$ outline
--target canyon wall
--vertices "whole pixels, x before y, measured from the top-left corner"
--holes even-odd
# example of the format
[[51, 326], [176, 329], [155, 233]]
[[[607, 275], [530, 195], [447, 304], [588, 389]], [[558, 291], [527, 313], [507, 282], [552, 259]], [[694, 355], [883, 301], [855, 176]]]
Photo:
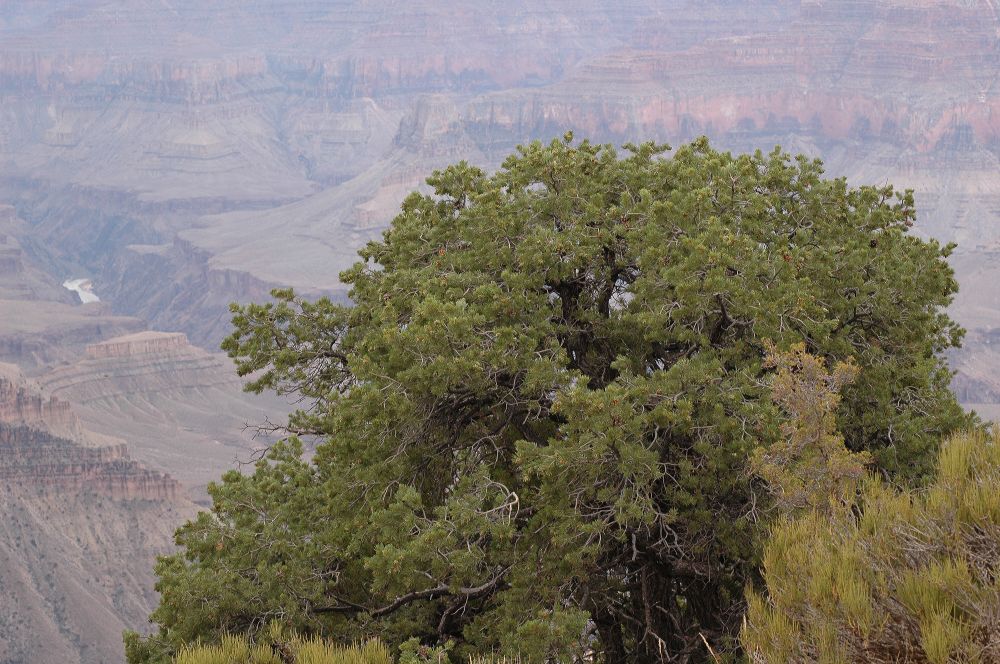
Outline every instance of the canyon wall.
[[[195, 343], [214, 350], [228, 328], [227, 302], [259, 300], [274, 286], [294, 285], [310, 296], [347, 297], [337, 278], [361, 246], [385, 228], [400, 202], [431, 170], [461, 158], [492, 168], [519, 142], [576, 131], [578, 135], [617, 142], [649, 138], [676, 143], [706, 134], [722, 147], [743, 150], [780, 144], [827, 160], [830, 172], [860, 182], [891, 182], [918, 190], [919, 232], [961, 244], [963, 279], [974, 278], [998, 238], [1000, 126], [1000, 20], [993, 0], [810, 0], [578, 2], [454, 3], [432, 0], [411, 3], [186, 1], [165, 6], [144, 0], [112, 6], [92, 0], [50, 1], [0, 8], [0, 164], [0, 196], [10, 197], [31, 227], [21, 238], [32, 257], [48, 269], [75, 270], [90, 276], [116, 313], [140, 317], [158, 328], [183, 330]], [[1000, 323], [1000, 316], [975, 293], [959, 300], [955, 312], [972, 327], [988, 329]]]
[[124, 655], [121, 637], [123, 629], [148, 629], [146, 618], [157, 602], [152, 571], [156, 556], [171, 551], [173, 526], [194, 515], [191, 507], [169, 501], [126, 498], [86, 484], [72, 489], [37, 489], [29, 491], [16, 486], [0, 490], [0, 570], [0, 596], [0, 662], [51, 662], [74, 664], [123, 662]]
[[121, 634], [123, 629], [142, 629], [156, 601], [153, 574], [154, 556], [171, 551], [173, 531], [196, 512], [195, 500], [206, 502], [205, 485], [250, 456], [270, 439], [253, 435], [268, 413], [280, 420], [288, 404], [245, 395], [229, 359], [191, 346], [184, 334], [149, 331], [141, 319], [113, 314], [109, 303], [82, 303], [77, 295], [60, 285], [63, 278], [41, 269], [46, 257], [26, 249], [34, 239], [30, 226], [8, 206], [0, 206], [0, 359], [17, 364], [0, 364], [0, 573], [0, 662], [60, 662], [96, 664], [123, 660]]
[[[81, 427], [68, 403], [46, 394], [11, 365], [0, 365], [0, 514], [0, 596], [0, 662], [109, 662], [122, 660], [121, 631], [127, 627], [141, 626], [156, 600], [152, 587], [152, 566], [156, 555], [170, 551], [172, 528], [193, 514], [193, 506], [181, 497], [181, 484], [167, 475], [147, 469], [131, 457], [126, 444], [91, 434]], [[59, 432], [69, 432], [74, 438], [62, 437]]]
[[[47, 431], [56, 437], [89, 446], [126, 440], [141, 463], [178, 479], [185, 498], [205, 502], [207, 483], [250, 457], [273, 438], [258, 427], [268, 421], [280, 421], [292, 406], [277, 397], [245, 394], [232, 362], [220, 353], [211, 353], [192, 345], [185, 334], [147, 330], [145, 320], [114, 314], [108, 302], [82, 304], [76, 294], [58, 284], [60, 280], [40, 268], [36, 256], [22, 248], [17, 236], [31, 240], [31, 228], [8, 208], [0, 207], [0, 256], [11, 257], [11, 269], [0, 273], [0, 364], [0, 386], [0, 421], [15, 422]], [[31, 376], [47, 396], [7, 393], [12, 384], [1, 379], [20, 370]], [[106, 282], [97, 280], [98, 293], [104, 295]], [[252, 293], [263, 299], [267, 289], [259, 288]], [[216, 316], [218, 329], [229, 319]], [[136, 279], [137, 288], [147, 281]], [[234, 273], [236, 280], [247, 273]]]
[[68, 402], [46, 393], [32, 384], [13, 365], [0, 365], [0, 481], [6, 488], [34, 492], [72, 493], [78, 491], [87, 491], [113, 498], [126, 500], [173, 501], [181, 495], [180, 483], [165, 474], [149, 470], [131, 458], [125, 442], [93, 434], [85, 430]]
[[[292, 283], [310, 295], [344, 296], [336, 275], [352, 261], [356, 249], [384, 228], [402, 197], [433, 169], [462, 157], [491, 165], [512, 145], [509, 141], [484, 155], [460, 125], [463, 105], [485, 92], [544, 86], [559, 82], [585, 60], [631, 48], [640, 31], [675, 14], [684, 24], [684, 44], [727, 32], [729, 2], [705, 21], [683, 1], [577, 2], [456, 3], [422, 0], [402, 6], [388, 2], [176, 2], [169, 7], [142, 0], [118, 5], [81, 0], [0, 7], [0, 197], [9, 197], [32, 225], [25, 246], [46, 269], [85, 272], [118, 312], [141, 317], [155, 327], [185, 331], [196, 343], [214, 349], [226, 331], [228, 301], [260, 299], [273, 287]], [[742, 32], [793, 11], [787, 3], [771, 1], [736, 8]], [[242, 219], [221, 214], [267, 212], [282, 216], [287, 228], [277, 234], [247, 233]], [[301, 218], [285, 207], [302, 201]]]
[[60, 280], [44, 271], [24, 248], [21, 237], [31, 242], [29, 226], [16, 215], [13, 206], [0, 206], [0, 362], [12, 362], [29, 369], [76, 357], [83, 353], [86, 345], [107, 337], [142, 330], [147, 325], [138, 318], [115, 314], [108, 304], [96, 303], [80, 306], [78, 297], [60, 285]]
[[0, 449], [2, 456], [0, 463], [0, 479], [7, 488], [36, 494], [71, 495], [75, 492], [82, 491], [121, 500], [171, 501], [179, 497], [181, 491], [178, 482], [166, 475], [145, 469], [136, 461], [130, 458], [125, 445], [97, 447], [85, 447], [29, 427], [0, 424]]
[[227, 470], [249, 462], [257, 451], [274, 439], [272, 433], [259, 428], [269, 421], [281, 422], [292, 406], [286, 401], [270, 395], [259, 396], [244, 393], [234, 366], [225, 356], [209, 353], [190, 344], [183, 333], [144, 332], [110, 339], [87, 346], [85, 358], [53, 368], [37, 377], [38, 383], [55, 398], [71, 402], [87, 429], [109, 436], [126, 437], [136, 456], [145, 464], [180, 480], [187, 498], [207, 505], [206, 485]]

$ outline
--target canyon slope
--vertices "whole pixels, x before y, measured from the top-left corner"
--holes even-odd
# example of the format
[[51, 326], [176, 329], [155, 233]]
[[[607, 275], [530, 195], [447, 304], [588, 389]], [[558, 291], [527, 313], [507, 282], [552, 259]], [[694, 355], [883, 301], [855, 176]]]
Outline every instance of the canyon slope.
[[146, 465], [180, 480], [185, 497], [203, 503], [206, 484], [228, 469], [247, 461], [271, 439], [257, 435], [268, 419], [280, 421], [291, 405], [279, 398], [245, 394], [232, 362], [219, 352], [212, 353], [190, 344], [184, 334], [148, 330], [145, 320], [114, 314], [108, 302], [81, 303], [77, 294], [64, 287], [57, 278], [45, 272], [19, 244], [15, 235], [26, 236], [25, 223], [8, 207], [0, 206], [0, 361], [17, 365], [48, 393], [73, 406], [78, 419], [93, 433], [127, 439], [135, 456]]
[[82, 353], [85, 345], [103, 338], [143, 330], [146, 324], [138, 318], [114, 315], [108, 305], [95, 303], [78, 307], [79, 301], [76, 295], [60, 285], [59, 281], [38, 267], [25, 252], [17, 238], [27, 235], [27, 226], [10, 205], [0, 205], [0, 361], [16, 363], [27, 368], [33, 368], [75, 357]]
[[207, 501], [206, 484], [251, 458], [270, 439], [254, 437], [256, 425], [287, 412], [288, 404], [244, 394], [231, 362], [222, 355], [191, 346], [184, 334], [149, 331], [142, 319], [114, 314], [107, 302], [81, 302], [81, 297], [39, 266], [16, 237], [31, 237], [11, 207], [0, 206], [0, 515], [0, 663], [61, 662], [88, 664], [123, 660], [122, 630], [142, 628], [156, 601], [153, 573], [154, 556], [171, 551], [173, 531]]
[[131, 458], [125, 443], [90, 434], [79, 422], [68, 403], [43, 392], [12, 365], [0, 364], [0, 509], [5, 517], [0, 522], [0, 627], [0, 662], [110, 662], [122, 660], [121, 630], [141, 626], [156, 603], [152, 572], [155, 556], [171, 550], [173, 526], [194, 514], [194, 506], [181, 497], [182, 490], [176, 479], [148, 469]]
[[86, 356], [75, 362], [54, 367], [35, 380], [52, 395], [72, 403], [84, 424], [92, 431], [127, 438], [136, 456], [146, 464], [181, 480], [190, 499], [204, 504], [207, 500], [206, 483], [219, 479], [222, 472], [250, 462], [270, 438], [259, 434], [259, 426], [270, 420], [280, 422], [290, 406], [281, 399], [246, 395], [231, 363], [226, 358], [191, 345], [184, 334], [147, 331], [106, 340], [86, 346]]

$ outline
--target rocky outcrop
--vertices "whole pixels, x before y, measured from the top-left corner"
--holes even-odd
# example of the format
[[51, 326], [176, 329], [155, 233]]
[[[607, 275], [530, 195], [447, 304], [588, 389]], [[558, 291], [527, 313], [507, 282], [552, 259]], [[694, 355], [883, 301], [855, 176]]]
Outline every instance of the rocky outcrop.
[[125, 445], [109, 446], [95, 448], [79, 446], [71, 441], [54, 437], [50, 434], [24, 426], [11, 426], [0, 422], [0, 479], [8, 491], [45, 492], [62, 495], [86, 492], [119, 500], [174, 501], [180, 497], [181, 489], [177, 481], [164, 474], [145, 469], [136, 461], [130, 458]]
[[[0, 362], [13, 362], [32, 376], [41, 389], [31, 392], [10, 386], [20, 382], [0, 382], [0, 421], [39, 428], [54, 437], [88, 447], [113, 446], [126, 441], [139, 464], [180, 480], [182, 495], [206, 501], [205, 486], [269, 440], [268, 435], [255, 439], [257, 427], [270, 417], [278, 422], [291, 407], [278, 399], [245, 394], [230, 360], [191, 345], [185, 334], [149, 331], [142, 320], [112, 314], [110, 302], [80, 304], [75, 296], [35, 265], [36, 254], [23, 250], [21, 242], [31, 247], [30, 228], [8, 208], [0, 208], [0, 230], [7, 237], [0, 249], [17, 250], [21, 265], [18, 272], [0, 276]], [[186, 302], [192, 316], [199, 312], [185, 292], [205, 296], [214, 306], [225, 307], [227, 293], [238, 292], [262, 299], [268, 291], [245, 273], [207, 267], [207, 255], [198, 255], [181, 241], [176, 250], [183, 264], [180, 268], [192, 281], [189, 288], [180, 290], [179, 309]], [[170, 279], [169, 271], [151, 271], [121, 285], [142, 296], [142, 287], [154, 286], [148, 294], [153, 297], [157, 280]], [[123, 457], [120, 461], [122, 491], [142, 490], [143, 477]], [[206, 328], [221, 335], [229, 322], [216, 314]], [[102, 275], [94, 278], [100, 296], [110, 289], [109, 281]], [[0, 365], [0, 378], [20, 375], [17, 367]], [[157, 257], [156, 248], [136, 247], [136, 253]], [[147, 475], [151, 488], [160, 480]], [[162, 489], [165, 495], [178, 490]]]
[[99, 343], [88, 345], [86, 349], [87, 357], [91, 359], [123, 359], [145, 354], [158, 353], [170, 354], [189, 347], [186, 335], [179, 333], [168, 333], [152, 331], [148, 331], [120, 337]]
[[27, 368], [44, 366], [53, 362], [66, 361], [83, 353], [86, 345], [108, 337], [141, 330], [146, 327], [145, 323], [132, 317], [111, 315], [109, 306], [91, 305], [81, 307], [48, 301], [30, 300], [0, 300], [0, 318], [8, 323], [0, 327], [0, 361], [16, 363]]
[[51, 396], [44, 396], [39, 392], [33, 392], [28, 389], [18, 369], [11, 365], [0, 365], [0, 422], [65, 433], [71, 432], [79, 429], [79, 423], [75, 416], [69, 403]]
[[25, 252], [19, 240], [28, 230], [26, 225], [19, 219], [13, 206], [0, 204], [0, 299], [19, 300], [52, 299], [56, 301], [68, 301], [55, 281], [37, 269]]
[[38, 384], [56, 399], [73, 403], [87, 429], [109, 436], [125, 437], [140, 462], [180, 480], [186, 496], [202, 502], [208, 498], [204, 487], [240, 461], [248, 461], [259, 447], [272, 438], [257, 429], [269, 419], [279, 422], [291, 405], [275, 397], [245, 394], [229, 358], [193, 347], [181, 333], [145, 332], [106, 340], [87, 347], [86, 356], [73, 363], [55, 367], [37, 377]]
[[[184, 335], [144, 331], [142, 320], [113, 315], [107, 303], [84, 304], [37, 265], [46, 262], [45, 247], [33, 243], [30, 227], [9, 208], [0, 208], [0, 256], [10, 259], [0, 277], [0, 357], [20, 363], [0, 365], [0, 586], [0, 662], [52, 661], [85, 664], [122, 661], [121, 631], [142, 627], [156, 602], [152, 572], [156, 555], [171, 551], [172, 531], [195, 513], [190, 495], [205, 499], [204, 485], [234, 466], [234, 459], [250, 457], [251, 436], [243, 433], [243, 423], [263, 421], [263, 411], [283, 412], [269, 403], [254, 411], [230, 364], [190, 345]], [[58, 394], [22, 374], [22, 367], [58, 390]], [[180, 482], [166, 470], [188, 469]]]
[[193, 514], [193, 506], [183, 498], [180, 483], [163, 473], [149, 470], [131, 457], [125, 444], [84, 430], [68, 403], [45, 393], [10, 365], [0, 365], [0, 524], [0, 606], [0, 661], [112, 662], [122, 660], [121, 631], [127, 626], [141, 625], [155, 602], [151, 579], [154, 556], [170, 551], [172, 530]]
[[231, 363], [218, 355], [214, 355], [191, 345], [184, 334], [148, 331], [114, 338], [86, 346], [86, 357], [74, 363], [53, 368], [35, 379], [47, 392], [78, 405], [86, 405], [101, 399], [161, 392], [215, 388], [227, 389], [238, 395], [241, 390], [241, 383]]
[[95, 493], [116, 499], [175, 500], [180, 496], [179, 483], [164, 474], [147, 470], [130, 458], [125, 443], [105, 444], [102, 437], [90, 435], [84, 430], [68, 402], [44, 394], [9, 366], [0, 366], [0, 479], [8, 490], [51, 491], [66, 494], [81, 491]]
[[[110, 335], [143, 329], [145, 324], [131, 317], [111, 317], [101, 320], [96, 317], [67, 315], [62, 311], [42, 306], [43, 312], [53, 316], [34, 329], [15, 331], [0, 335], [0, 361], [16, 362], [28, 368], [43, 367], [52, 363], [69, 360], [78, 355], [82, 346]], [[35, 307], [15, 306], [0, 301], [0, 316], [24, 316], [24, 320], [30, 320], [38, 311]]]
[[[23, 254], [19, 246], [7, 232], [0, 230], [0, 279], [14, 279], [23, 274], [24, 270]], [[15, 217], [14, 207], [0, 205], [0, 229], [11, 225]]]
[[0, 58], [0, 84], [10, 89], [37, 89], [56, 94], [82, 88], [97, 96], [120, 91], [139, 97], [188, 103], [208, 103], [280, 82], [318, 95], [355, 97], [423, 91], [432, 86], [465, 91], [551, 80], [560, 75], [573, 60], [621, 45], [630, 38], [639, 21], [661, 11], [681, 9], [686, 3], [676, 0], [658, 5], [630, 0], [611, 6], [598, 0], [581, 0], [569, 11], [553, 2], [467, 3], [459, 6], [434, 0], [417, 0], [402, 6], [387, 0], [366, 3], [312, 0], [293, 3], [221, 0], [162, 5], [153, 1], [111, 6], [79, 0], [72, 3], [34, 2], [17, 22], [8, 18], [22, 8], [3, 8], [0, 28], [6, 27]]

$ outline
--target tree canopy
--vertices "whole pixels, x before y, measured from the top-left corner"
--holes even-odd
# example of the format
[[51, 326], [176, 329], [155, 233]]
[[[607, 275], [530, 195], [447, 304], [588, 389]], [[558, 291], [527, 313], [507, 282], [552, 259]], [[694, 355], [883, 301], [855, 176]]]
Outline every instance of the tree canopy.
[[[951, 248], [909, 234], [915, 213], [912, 194], [827, 179], [819, 162], [776, 151], [738, 156], [713, 150], [704, 139], [674, 150], [648, 142], [623, 151], [567, 139], [521, 147], [492, 175], [460, 162], [428, 178], [432, 193], [411, 193], [381, 241], [370, 243], [343, 276], [352, 304], [302, 300], [290, 291], [274, 291], [275, 301], [234, 307], [234, 332], [223, 344], [252, 388], [299, 395], [305, 401], [287, 428], [297, 435], [274, 447], [249, 476], [231, 472], [210, 489], [214, 507], [177, 532], [182, 551], [157, 566], [162, 603], [153, 615], [168, 645], [254, 631], [276, 618], [303, 632], [352, 639], [375, 635], [392, 644], [414, 637], [429, 645], [451, 642], [456, 657], [497, 650], [523, 654], [531, 661], [567, 661], [587, 650], [607, 662], [701, 661], [733, 651], [772, 510], [748, 468], [753, 451], [782, 440], [782, 409], [769, 398], [767, 348], [796, 345], [831, 363], [852, 358], [858, 373], [837, 404], [836, 421], [850, 450], [867, 451], [880, 472], [899, 483], [921, 482], [931, 469], [939, 439], [967, 422], [948, 389], [950, 375], [939, 354], [960, 341], [961, 331], [944, 311], [958, 287], [945, 260]], [[311, 458], [302, 456], [304, 436], [320, 437]]]

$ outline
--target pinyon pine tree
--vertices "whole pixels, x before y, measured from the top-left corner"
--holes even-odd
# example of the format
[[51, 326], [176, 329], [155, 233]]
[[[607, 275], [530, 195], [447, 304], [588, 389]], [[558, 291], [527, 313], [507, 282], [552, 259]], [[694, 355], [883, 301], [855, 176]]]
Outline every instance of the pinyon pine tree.
[[295, 629], [350, 641], [375, 635], [394, 645], [414, 636], [426, 645], [449, 644], [457, 662], [471, 654], [504, 651], [533, 662], [570, 661], [591, 650], [603, 662], [704, 661], [734, 651], [743, 614], [745, 585], [754, 579], [769, 512], [747, 469], [752, 451], [780, 441], [782, 413], [769, 397], [765, 340], [785, 349], [796, 343], [830, 362], [855, 358], [858, 374], [835, 411], [847, 447], [868, 452], [880, 471], [899, 482], [919, 482], [931, 469], [938, 440], [967, 421], [947, 388], [950, 376], [938, 353], [959, 342], [960, 330], [943, 311], [957, 288], [943, 247], [908, 234], [915, 215], [911, 194], [824, 178], [820, 163], [780, 152], [739, 156], [716, 152], [702, 139], [666, 157], [663, 145], [626, 146], [625, 152], [568, 139], [522, 147], [492, 176], [462, 162], [431, 176], [432, 194], [410, 194], [382, 241], [370, 243], [343, 277], [353, 304], [302, 301], [290, 291], [276, 291], [274, 302], [234, 307], [235, 331], [224, 345], [253, 389], [298, 394], [306, 406], [289, 421], [290, 432], [322, 438], [309, 460], [296, 437], [274, 447], [251, 475], [229, 474], [211, 489], [213, 508], [178, 531], [181, 552], [159, 563], [158, 643], [168, 647], [229, 632], [252, 633], [275, 618]]

